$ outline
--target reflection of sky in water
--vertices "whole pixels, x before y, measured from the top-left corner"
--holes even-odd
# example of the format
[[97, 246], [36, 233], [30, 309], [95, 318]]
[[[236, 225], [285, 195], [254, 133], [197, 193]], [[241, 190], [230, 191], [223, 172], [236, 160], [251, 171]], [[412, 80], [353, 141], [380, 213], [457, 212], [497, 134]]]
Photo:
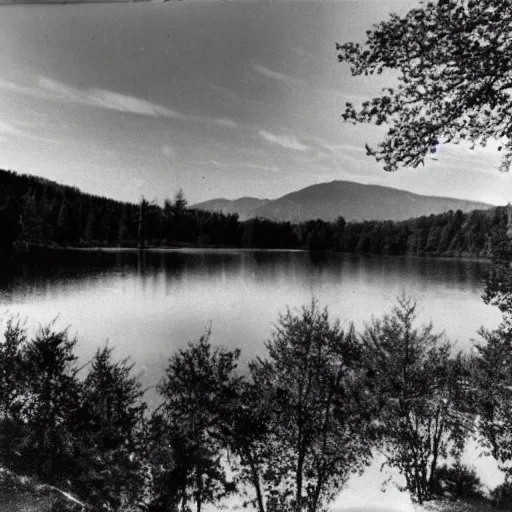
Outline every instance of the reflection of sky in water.
[[[500, 319], [497, 309], [484, 305], [480, 298], [486, 265], [481, 263], [411, 258], [353, 258], [342, 255], [293, 252], [207, 251], [151, 251], [139, 258], [137, 252], [76, 253], [59, 263], [20, 263], [0, 274], [0, 308], [27, 318], [30, 330], [55, 318], [59, 327], [71, 326], [69, 332], [78, 334], [80, 355], [86, 359], [107, 339], [119, 357], [132, 356], [147, 386], [157, 382], [172, 352], [197, 338], [212, 321], [212, 342], [230, 347], [241, 347], [243, 363], [261, 353], [278, 314], [287, 306], [298, 307], [310, 301], [313, 295], [346, 325], [350, 320], [360, 327], [373, 316], [379, 316], [392, 307], [395, 297], [403, 291], [416, 297], [421, 306], [421, 319], [426, 322], [432, 320], [437, 331], [442, 330], [462, 348], [469, 348], [481, 324], [493, 329]], [[403, 511], [410, 508], [410, 501], [392, 489], [382, 495], [371, 468], [365, 477], [354, 479], [337, 504], [352, 507], [374, 503], [385, 508], [392, 505]], [[359, 501], [363, 495], [370, 501]]]

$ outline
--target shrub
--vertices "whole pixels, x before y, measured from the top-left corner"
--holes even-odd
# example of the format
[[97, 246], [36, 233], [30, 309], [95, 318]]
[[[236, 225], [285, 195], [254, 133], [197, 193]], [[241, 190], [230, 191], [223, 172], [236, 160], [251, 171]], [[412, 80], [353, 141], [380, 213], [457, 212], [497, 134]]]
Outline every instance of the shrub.
[[448, 494], [452, 497], [465, 499], [470, 498], [478, 498], [482, 497], [482, 485], [480, 480], [476, 473], [476, 470], [472, 467], [467, 466], [457, 461], [453, 466], [443, 465], [436, 472], [435, 478], [436, 484], [436, 492], [440, 494]]
[[497, 486], [491, 493], [491, 498], [493, 505], [497, 508], [504, 510], [512, 510], [512, 482], [507, 481]]

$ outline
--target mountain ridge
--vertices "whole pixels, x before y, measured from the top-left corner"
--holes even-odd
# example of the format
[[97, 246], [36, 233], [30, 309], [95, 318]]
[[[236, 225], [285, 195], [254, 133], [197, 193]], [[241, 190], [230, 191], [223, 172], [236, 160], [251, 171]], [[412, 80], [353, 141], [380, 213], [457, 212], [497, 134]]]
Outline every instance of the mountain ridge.
[[341, 215], [348, 221], [385, 220], [398, 221], [425, 215], [442, 213], [451, 210], [461, 210], [465, 212], [473, 210], [491, 208], [495, 206], [485, 202], [454, 198], [447, 196], [433, 196], [423, 195], [400, 189], [381, 185], [370, 185], [347, 181], [336, 180], [329, 182], [316, 184], [294, 191], [272, 200], [245, 197], [233, 200], [218, 198], [190, 206], [197, 209], [219, 210], [225, 213], [238, 213], [241, 221], [256, 217], [266, 218], [276, 221], [300, 222], [318, 218], [331, 222]]

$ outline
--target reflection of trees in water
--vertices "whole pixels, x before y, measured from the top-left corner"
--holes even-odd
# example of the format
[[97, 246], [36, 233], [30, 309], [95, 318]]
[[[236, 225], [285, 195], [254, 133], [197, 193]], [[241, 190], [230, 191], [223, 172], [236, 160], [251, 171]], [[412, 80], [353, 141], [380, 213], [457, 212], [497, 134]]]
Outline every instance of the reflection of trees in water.
[[328, 253], [321, 251], [312, 251], [308, 253], [309, 257], [309, 261], [315, 266], [320, 268], [326, 266], [326, 265], [329, 261], [329, 253]]
[[488, 264], [483, 262], [405, 257], [367, 257], [323, 252], [216, 250], [207, 251], [193, 250], [155, 250], [141, 251], [124, 249], [120, 250], [70, 250], [48, 251], [10, 260], [0, 267], [0, 293], [10, 295], [15, 289], [17, 294], [25, 296], [44, 293], [51, 289], [89, 288], [106, 279], [133, 276], [144, 288], [151, 283], [151, 288], [162, 286], [166, 287], [186, 281], [197, 282], [215, 279], [222, 288], [231, 280], [248, 280], [258, 284], [270, 283], [274, 286], [302, 282], [314, 283], [325, 280], [340, 283], [347, 279], [367, 283], [409, 282], [413, 281], [445, 286], [449, 284], [457, 288], [469, 288], [478, 293], [487, 274]]

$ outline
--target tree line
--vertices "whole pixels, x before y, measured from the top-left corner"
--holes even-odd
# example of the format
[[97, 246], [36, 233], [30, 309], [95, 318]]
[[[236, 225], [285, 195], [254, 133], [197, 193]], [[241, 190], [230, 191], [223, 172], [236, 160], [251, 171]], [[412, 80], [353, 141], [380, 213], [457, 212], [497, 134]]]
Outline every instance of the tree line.
[[476, 472], [459, 461], [466, 442], [472, 437], [479, 438], [483, 449], [492, 453], [506, 473], [507, 481], [492, 492], [497, 503], [512, 509], [511, 461], [512, 417], [512, 365], [510, 317], [507, 310], [502, 324], [494, 331], [481, 330], [481, 341], [471, 354], [456, 353], [451, 343], [429, 325], [418, 325], [416, 302], [402, 295], [388, 314], [371, 320], [360, 332], [333, 319], [315, 300], [298, 310], [286, 310], [279, 318], [261, 356], [250, 361], [245, 372], [237, 367], [241, 351], [212, 346], [208, 329], [200, 339], [171, 355], [158, 387], [159, 405], [150, 410], [143, 399], [145, 392], [129, 359], [115, 360], [111, 346], [101, 347], [87, 364], [79, 365], [74, 350], [77, 341], [50, 325], [29, 336], [20, 319], [12, 318], [5, 321], [0, 355], [0, 476], [4, 501], [20, 491], [19, 477], [34, 483], [37, 488], [52, 489], [58, 496], [47, 510], [60, 511], [109, 510], [123, 512], [201, 512], [206, 504], [217, 505], [229, 495], [261, 512], [314, 512], [326, 510], [351, 476], [367, 467], [377, 451], [385, 456], [386, 464], [404, 475], [404, 489], [420, 504], [440, 495], [485, 500]]
[[171, 199], [166, 199], [162, 207], [143, 199], [140, 204], [126, 203], [82, 193], [76, 188], [64, 186], [44, 179], [0, 170], [0, 251], [6, 253], [32, 245], [85, 247], [98, 246], [186, 246], [324, 250], [345, 252], [399, 255], [465, 255], [483, 257], [491, 257], [495, 248], [506, 238], [507, 212], [504, 207], [466, 213], [459, 210], [397, 222], [387, 221], [347, 222], [341, 217], [334, 222], [328, 222], [318, 219], [295, 224], [259, 218], [240, 221], [236, 215], [190, 209], [181, 190]]

